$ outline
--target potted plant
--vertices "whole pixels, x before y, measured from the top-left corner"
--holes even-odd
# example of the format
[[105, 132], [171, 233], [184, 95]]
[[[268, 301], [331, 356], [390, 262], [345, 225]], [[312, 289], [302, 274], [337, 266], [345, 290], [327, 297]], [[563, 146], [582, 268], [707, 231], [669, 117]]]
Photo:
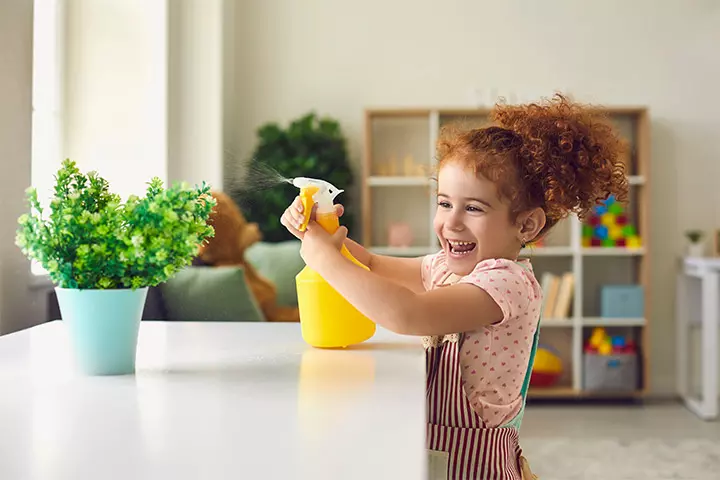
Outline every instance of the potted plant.
[[[304, 176], [322, 179], [346, 191], [353, 185], [353, 176], [344, 135], [338, 122], [332, 118], [320, 117], [314, 113], [308, 113], [295, 120], [286, 128], [272, 122], [262, 125], [257, 132], [259, 141], [248, 165], [245, 181], [235, 183], [230, 195], [242, 208], [247, 220], [259, 224], [265, 242], [279, 242], [295, 239], [279, 221], [283, 212], [297, 195], [297, 188], [276, 179]], [[342, 201], [344, 206], [343, 223], [350, 227], [353, 223], [354, 209], [346, 192]]]
[[685, 234], [690, 243], [688, 245], [687, 254], [691, 257], [702, 257], [704, 254], [704, 244], [702, 240], [704, 236], [703, 232], [698, 230], [688, 230]]
[[57, 173], [55, 185], [47, 216], [39, 201], [36, 190], [32, 187], [26, 190], [31, 212], [20, 217], [16, 243], [27, 257], [39, 263], [47, 272], [55, 287], [63, 320], [67, 327], [79, 369], [89, 375], [129, 374], [135, 371], [136, 348], [141, 317], [149, 287], [162, 283], [191, 262], [203, 242], [214, 235], [214, 230], [207, 222], [215, 202], [207, 185], [190, 189], [186, 184], [177, 184], [165, 190], [160, 179], [154, 178], [149, 182], [145, 197], [130, 196], [123, 205], [118, 195], [109, 192], [109, 183], [95, 172], [82, 174], [74, 161], [65, 160]]

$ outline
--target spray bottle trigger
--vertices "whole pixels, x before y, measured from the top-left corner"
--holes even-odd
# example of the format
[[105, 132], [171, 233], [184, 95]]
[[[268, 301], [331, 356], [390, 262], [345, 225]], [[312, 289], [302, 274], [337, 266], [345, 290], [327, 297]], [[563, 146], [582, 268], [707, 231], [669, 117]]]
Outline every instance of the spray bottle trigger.
[[304, 216], [303, 221], [299, 228], [299, 231], [304, 232], [306, 229], [312, 214], [313, 207], [315, 202], [313, 197], [316, 192], [320, 189], [315, 186], [310, 186], [302, 189], [301, 188], [300, 197], [303, 208], [303, 214]]

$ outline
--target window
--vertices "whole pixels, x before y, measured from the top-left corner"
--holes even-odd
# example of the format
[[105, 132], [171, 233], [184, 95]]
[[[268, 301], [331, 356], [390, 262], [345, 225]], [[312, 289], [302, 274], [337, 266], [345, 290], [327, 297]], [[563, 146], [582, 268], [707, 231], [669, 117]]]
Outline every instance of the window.
[[[111, 183], [113, 192], [125, 198], [132, 193], [143, 194], [148, 180], [155, 176], [168, 181], [168, 25], [167, 2], [114, 2], [111, 9], [102, 2], [70, 2], [66, 0], [34, 0], [34, 29], [31, 181], [43, 206], [49, 206], [55, 181], [54, 177], [64, 158], [71, 157], [82, 171], [96, 171]], [[40, 265], [31, 265], [33, 276], [46, 276]], [[176, 178], [186, 173], [180, 165]], [[47, 283], [43, 277], [38, 283]]]
[[[54, 180], [54, 173], [59, 167], [62, 160], [62, 102], [63, 54], [62, 9], [64, 0], [34, 0], [33, 57], [32, 126], [32, 151], [31, 182], [38, 190], [38, 196], [43, 206], [49, 205]], [[42, 275], [46, 273], [40, 265], [33, 261], [31, 272], [36, 275]]]

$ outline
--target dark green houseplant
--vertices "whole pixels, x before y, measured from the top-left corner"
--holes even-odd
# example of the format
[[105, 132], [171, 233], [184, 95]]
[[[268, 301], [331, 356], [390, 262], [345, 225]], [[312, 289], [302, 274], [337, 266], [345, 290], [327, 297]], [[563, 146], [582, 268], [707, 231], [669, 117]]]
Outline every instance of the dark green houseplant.
[[[258, 143], [247, 168], [248, 172], [261, 172], [270, 169], [274, 170], [285, 178], [304, 176], [322, 179], [345, 191], [338, 199], [345, 207], [342, 223], [348, 226], [353, 225], [353, 207], [347, 192], [353, 184], [353, 176], [347, 151], [346, 140], [339, 124], [336, 120], [318, 115], [312, 112], [292, 121], [286, 129], [273, 122], [262, 125], [257, 131]], [[260, 188], [262, 181], [255, 182], [251, 180], [242, 183], [244, 187], [233, 189], [232, 196], [242, 208], [249, 222], [257, 222], [266, 242], [278, 242], [295, 238], [279, 223], [282, 213], [298, 194], [298, 189], [285, 183], [265, 188]]]

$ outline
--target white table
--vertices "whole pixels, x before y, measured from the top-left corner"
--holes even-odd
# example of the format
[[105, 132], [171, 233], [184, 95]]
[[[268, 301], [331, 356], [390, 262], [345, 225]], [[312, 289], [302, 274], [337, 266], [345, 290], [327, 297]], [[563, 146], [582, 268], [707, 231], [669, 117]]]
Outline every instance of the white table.
[[142, 322], [136, 376], [84, 377], [75, 372], [63, 323], [54, 322], [0, 338], [0, 479], [16, 480], [207, 479], [423, 479], [425, 472], [425, 382], [423, 352], [420, 341], [379, 330], [373, 339], [355, 348], [339, 351], [311, 349], [302, 341], [298, 324]]
[[[683, 258], [677, 284], [676, 313], [677, 335], [677, 370], [678, 392], [689, 409], [703, 419], [709, 420], [718, 418], [718, 337], [720, 325], [720, 258]], [[701, 368], [701, 385], [699, 399], [694, 396], [690, 387], [690, 358], [692, 351], [689, 344], [693, 327], [701, 327], [702, 334], [700, 358]], [[698, 313], [695, 307], [699, 307]]]

